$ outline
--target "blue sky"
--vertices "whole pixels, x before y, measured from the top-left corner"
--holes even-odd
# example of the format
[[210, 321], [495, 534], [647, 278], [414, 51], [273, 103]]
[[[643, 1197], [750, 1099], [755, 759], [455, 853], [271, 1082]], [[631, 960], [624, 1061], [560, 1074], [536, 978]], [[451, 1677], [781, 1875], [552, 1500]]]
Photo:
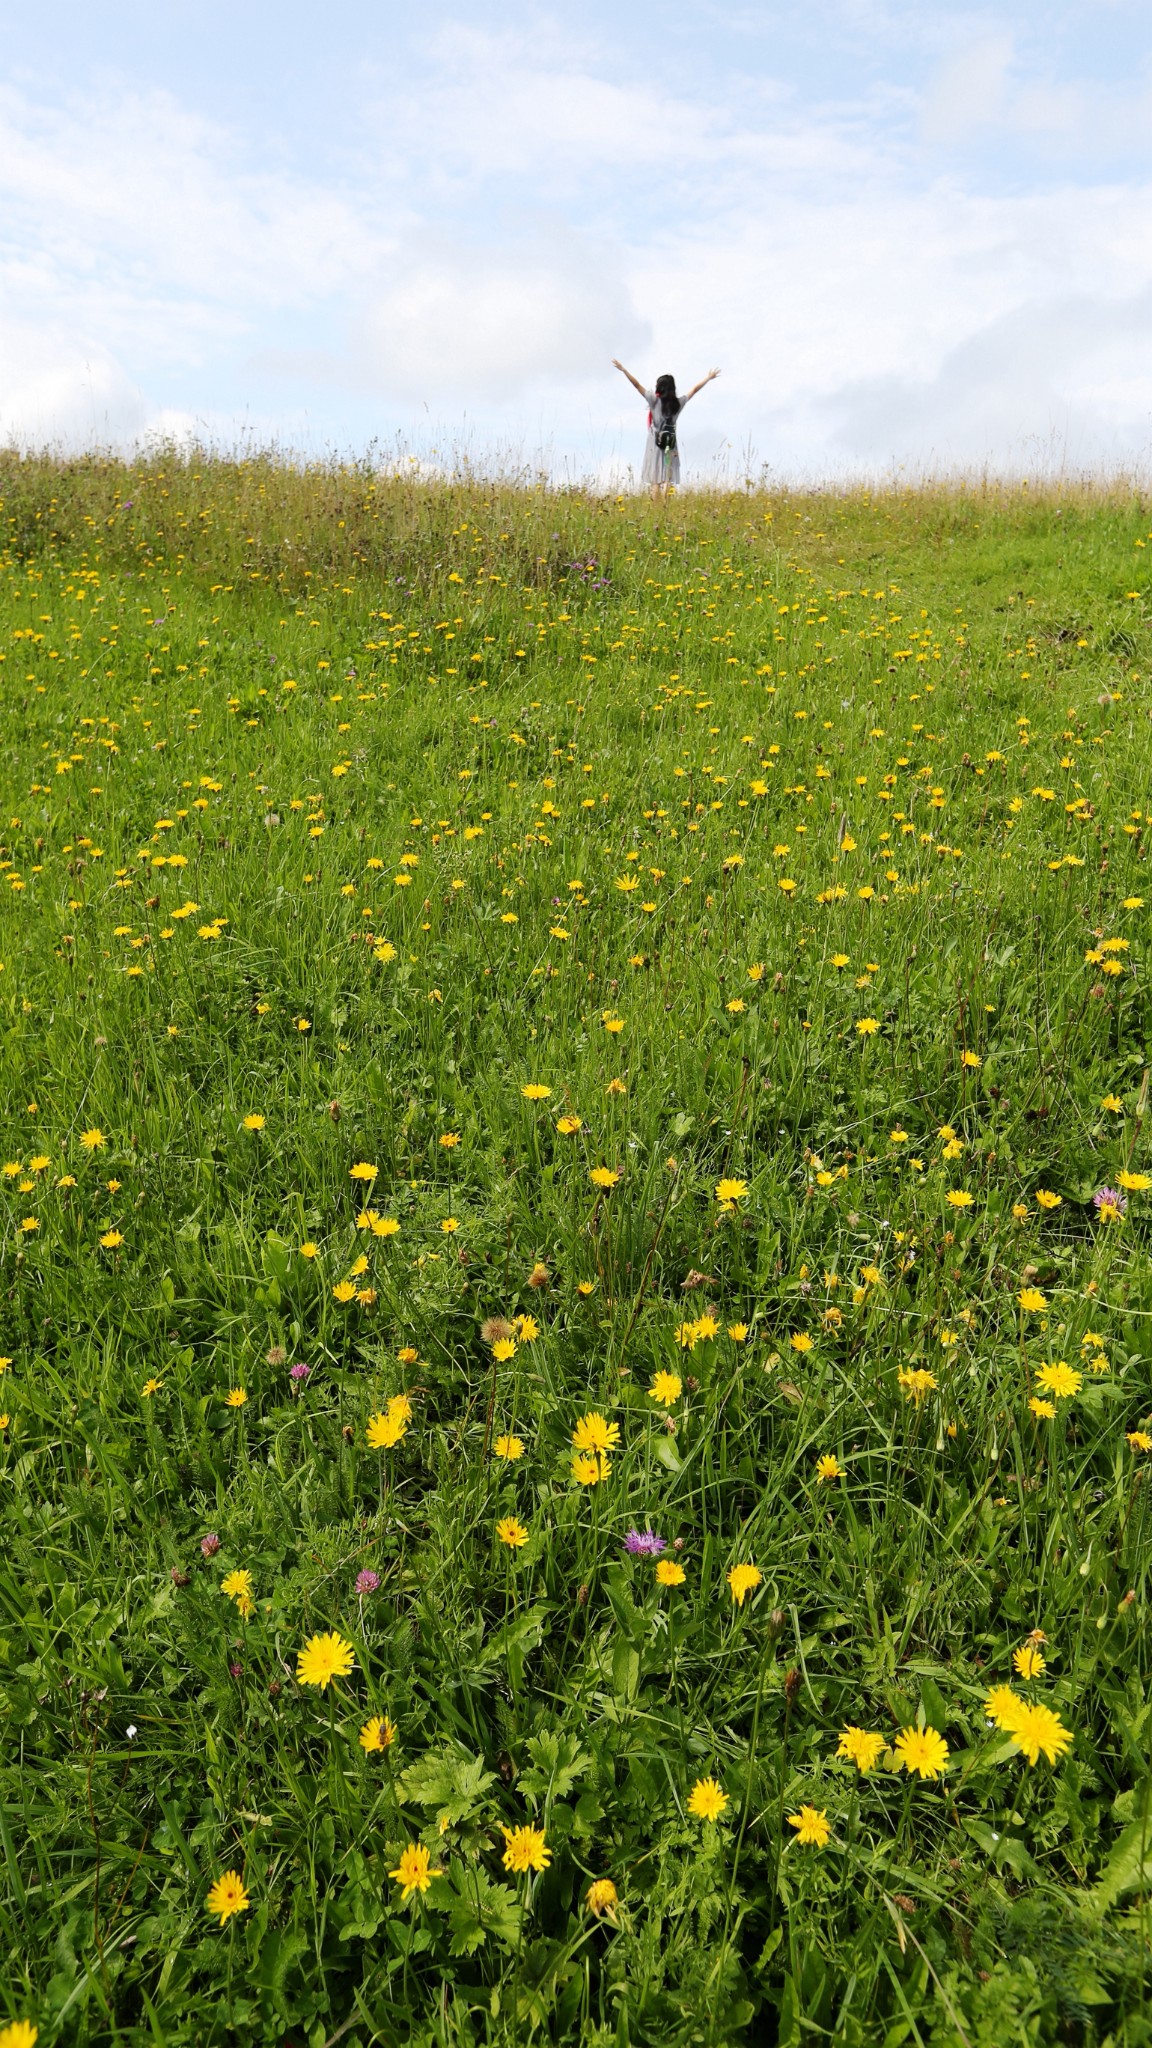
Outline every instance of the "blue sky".
[[668, 368], [686, 385], [717, 364], [723, 373], [684, 419], [687, 474], [882, 475], [988, 464], [1000, 469], [1152, 467], [1152, 34], [1147, 7], [1120, 0], [980, 9], [879, 0], [811, 0], [811, 5], [503, 6], [326, 6], [59, 4], [7, 21], [0, 75], [0, 435], [29, 443], [119, 442], [164, 433], [346, 452], [402, 446], [433, 462], [467, 450], [610, 483], [639, 461], [644, 412], [609, 362], [617, 354], [646, 381]]

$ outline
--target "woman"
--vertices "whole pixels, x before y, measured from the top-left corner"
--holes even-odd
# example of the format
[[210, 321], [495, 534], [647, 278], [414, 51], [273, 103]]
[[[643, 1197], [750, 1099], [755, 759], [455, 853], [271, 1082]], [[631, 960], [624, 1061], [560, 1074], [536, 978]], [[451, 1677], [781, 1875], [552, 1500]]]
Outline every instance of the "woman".
[[679, 416], [687, 402], [719, 374], [717, 369], [710, 370], [702, 380], [683, 396], [677, 396], [674, 376], [666, 373], [657, 378], [655, 390], [649, 391], [617, 360], [613, 358], [613, 366], [621, 371], [649, 406], [648, 436], [641, 477], [642, 483], [650, 486], [654, 497], [680, 483], [680, 469], [677, 430]]

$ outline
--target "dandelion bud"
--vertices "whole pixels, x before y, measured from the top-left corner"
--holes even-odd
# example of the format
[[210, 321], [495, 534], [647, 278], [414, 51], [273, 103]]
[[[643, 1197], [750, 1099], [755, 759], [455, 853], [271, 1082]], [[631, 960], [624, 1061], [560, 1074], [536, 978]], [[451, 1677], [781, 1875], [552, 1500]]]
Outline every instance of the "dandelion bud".
[[1122, 1598], [1118, 1604], [1117, 1613], [1123, 1613], [1129, 1609], [1135, 1601], [1136, 1597], [1135, 1591], [1130, 1589]]
[[801, 1686], [801, 1676], [799, 1670], [795, 1667], [790, 1667], [785, 1676], [784, 1683], [784, 1689], [785, 1697], [789, 1704], [794, 1700]]
[[781, 1633], [785, 1625], [786, 1617], [782, 1609], [774, 1608], [769, 1614], [767, 1624], [767, 1632], [770, 1641], [774, 1641]]
[[268, 1698], [275, 1700], [280, 1696], [281, 1690], [281, 1686], [279, 1680], [273, 1679], [268, 1686]]
[[581, 1584], [577, 1590], [576, 1599], [576, 1603], [578, 1607], [583, 1607], [587, 1604], [588, 1594], [588, 1588], [587, 1584]]
[[329, 1102], [328, 1109], [328, 1113], [331, 1120], [335, 1123], [339, 1122], [342, 1114], [340, 1104], [338, 1100], [334, 1099]]
[[353, 1442], [355, 1433], [353, 1427], [347, 1424], [342, 1427], [342, 1436], [345, 1441]]

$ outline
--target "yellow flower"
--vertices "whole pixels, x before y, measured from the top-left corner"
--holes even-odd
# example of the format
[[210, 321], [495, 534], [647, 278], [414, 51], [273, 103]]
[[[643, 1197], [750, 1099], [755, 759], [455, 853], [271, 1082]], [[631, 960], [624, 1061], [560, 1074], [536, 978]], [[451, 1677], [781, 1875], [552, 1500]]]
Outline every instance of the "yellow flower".
[[360, 1746], [367, 1753], [375, 1753], [384, 1751], [392, 1745], [396, 1736], [396, 1727], [388, 1715], [372, 1717], [362, 1725], [359, 1735]]
[[947, 1194], [947, 1202], [955, 1208], [959, 1209], [971, 1206], [973, 1202], [973, 1196], [966, 1190], [950, 1190]]
[[656, 1373], [648, 1393], [650, 1398], [666, 1406], [673, 1404], [679, 1399], [682, 1391], [682, 1382], [678, 1375], [662, 1370]]
[[1029, 1399], [1028, 1406], [1033, 1415], [1039, 1419], [1053, 1419], [1056, 1414], [1056, 1408], [1052, 1402], [1034, 1396]]
[[353, 1646], [337, 1632], [313, 1635], [298, 1654], [296, 1675], [299, 1683], [324, 1689], [335, 1679], [348, 1676], [355, 1666]]
[[610, 1474], [611, 1469], [610, 1460], [602, 1453], [578, 1453], [571, 1461], [572, 1476], [579, 1484], [593, 1486], [606, 1479]]
[[915, 1772], [923, 1779], [934, 1779], [946, 1770], [949, 1756], [948, 1744], [934, 1728], [907, 1727], [897, 1736], [894, 1748], [898, 1764], [911, 1774]]
[[507, 1516], [496, 1523], [496, 1534], [499, 1541], [511, 1549], [519, 1549], [528, 1543], [528, 1531], [514, 1516]]
[[39, 2038], [38, 2029], [34, 2023], [26, 2020], [16, 2020], [0, 2029], [0, 2048], [34, 2048]]
[[879, 1020], [870, 1016], [857, 1020], [856, 1029], [861, 1036], [871, 1036], [879, 1030]]
[[240, 1875], [233, 1871], [228, 1871], [216, 1880], [209, 1891], [205, 1905], [209, 1912], [218, 1916], [221, 1926], [233, 1915], [247, 1910], [250, 1905], [250, 1899]]
[[1027, 1312], [1037, 1313], [1043, 1311], [1047, 1306], [1047, 1299], [1041, 1290], [1031, 1287], [1025, 1287], [1017, 1294], [1017, 1300], [1020, 1308]]
[[242, 1386], [231, 1388], [226, 1397], [226, 1405], [232, 1408], [242, 1407], [248, 1400], [246, 1389]]
[[1060, 1360], [1042, 1365], [1036, 1371], [1036, 1380], [1043, 1393], [1058, 1400], [1070, 1398], [1078, 1393], [1082, 1385], [1082, 1375], [1064, 1361]]
[[723, 1814], [729, 1803], [728, 1797], [714, 1777], [709, 1776], [694, 1782], [687, 1804], [689, 1813], [705, 1821], [714, 1822]]
[[1145, 1191], [1152, 1186], [1152, 1178], [1142, 1173], [1133, 1173], [1125, 1170], [1117, 1173], [1117, 1184], [1123, 1189], [1130, 1192], [1140, 1192]]
[[318, 1246], [312, 1241], [308, 1240], [299, 1245], [299, 1256], [307, 1260], [313, 1260], [318, 1254]]
[[538, 1083], [530, 1083], [523, 1086], [521, 1090], [522, 1096], [529, 1101], [541, 1101], [550, 1097], [552, 1091], [549, 1086]]
[[861, 1774], [866, 1774], [874, 1768], [886, 1746], [885, 1738], [880, 1734], [866, 1731], [854, 1725], [850, 1725], [840, 1734], [836, 1756], [854, 1762]]
[[525, 1447], [522, 1439], [514, 1435], [502, 1435], [496, 1438], [494, 1446], [494, 1454], [499, 1458], [509, 1461], [515, 1461], [523, 1457]]
[[682, 1566], [673, 1560], [659, 1559], [656, 1564], [656, 1579], [658, 1584], [667, 1587], [679, 1586], [685, 1582], [686, 1575]]
[[607, 1879], [593, 1881], [585, 1896], [585, 1902], [588, 1909], [598, 1918], [606, 1914], [614, 1918], [618, 1899], [617, 1889], [612, 1881]]
[[407, 1418], [399, 1413], [393, 1413], [390, 1408], [388, 1413], [378, 1412], [370, 1417], [366, 1426], [366, 1440], [370, 1448], [381, 1449], [390, 1449], [400, 1442], [406, 1432]]
[[374, 1216], [371, 1225], [372, 1234], [380, 1238], [388, 1238], [399, 1234], [401, 1227], [397, 1218]]
[[964, 1068], [977, 1069], [982, 1065], [981, 1057], [973, 1052], [966, 1050], [961, 1057], [961, 1064]]
[[107, 1249], [116, 1249], [124, 1243], [123, 1234], [114, 1228], [102, 1234], [99, 1240], [101, 1247]]
[[816, 1467], [818, 1483], [823, 1483], [835, 1479], [843, 1474], [843, 1469], [834, 1454], [826, 1453], [818, 1457]]
[[147, 1399], [162, 1389], [164, 1383], [160, 1378], [150, 1377], [144, 1384], [141, 1390], [141, 1398]]
[[1040, 1650], [1032, 1644], [1025, 1644], [1013, 1653], [1013, 1665], [1019, 1677], [1025, 1681], [1033, 1680], [1040, 1675], [1046, 1667], [1046, 1660]]
[[362, 1161], [354, 1164], [350, 1169], [350, 1177], [357, 1181], [364, 1182], [371, 1182], [378, 1176], [378, 1169], [375, 1165]]
[[732, 1204], [744, 1198], [748, 1192], [748, 1185], [744, 1180], [725, 1177], [716, 1184], [715, 1193], [716, 1199], [723, 1204]]
[[1073, 1734], [1064, 1727], [1058, 1716], [1043, 1704], [1022, 1702], [1015, 1714], [1008, 1732], [1030, 1765], [1034, 1767], [1041, 1752], [1054, 1764], [1073, 1741]]
[[450, 1131], [441, 1135], [438, 1141], [439, 1145], [446, 1149], [451, 1149], [458, 1145], [460, 1141], [460, 1133]]
[[537, 1340], [540, 1334], [540, 1326], [534, 1317], [529, 1314], [518, 1314], [515, 1318], [519, 1336], [519, 1341], [523, 1344], [529, 1344]]
[[762, 1581], [762, 1572], [754, 1564], [737, 1564], [728, 1571], [727, 1578], [733, 1600], [737, 1606], [742, 1606], [748, 1593], [754, 1590]]
[[249, 1113], [243, 1119], [243, 1129], [252, 1132], [258, 1132], [265, 1127], [265, 1117], [257, 1113]]
[[735, 1323], [727, 1326], [727, 1336], [736, 1343], [745, 1343], [749, 1333], [749, 1326], [744, 1323]]
[[220, 1588], [221, 1593], [233, 1599], [250, 1598], [253, 1592], [251, 1573], [245, 1569], [235, 1569], [222, 1580]]
[[512, 1829], [501, 1823], [501, 1828], [506, 1844], [502, 1859], [504, 1867], [514, 1873], [523, 1873], [531, 1870], [543, 1872], [551, 1862], [551, 1851], [545, 1846], [545, 1831], [526, 1824]]
[[558, 1120], [556, 1127], [559, 1134], [566, 1136], [573, 1135], [582, 1128], [582, 1120], [574, 1114], [562, 1115]]
[[1133, 1449], [1141, 1453], [1152, 1451], [1152, 1436], [1141, 1430], [1134, 1430], [1126, 1433], [1126, 1440]]
[[334, 1298], [344, 1306], [355, 1298], [356, 1290], [354, 1283], [346, 1279], [334, 1285], [332, 1291]]
[[1062, 1197], [1055, 1192], [1045, 1189], [1036, 1189], [1036, 1199], [1038, 1206], [1046, 1210], [1052, 1210], [1061, 1205]]
[[932, 1373], [923, 1368], [902, 1368], [898, 1370], [898, 1382], [904, 1390], [906, 1396], [918, 1407], [926, 1394], [936, 1389], [938, 1382]]
[[610, 1422], [597, 1411], [589, 1411], [578, 1421], [571, 1440], [577, 1451], [589, 1453], [603, 1453], [617, 1449], [620, 1442], [620, 1429], [618, 1423]]
[[431, 1879], [442, 1874], [441, 1867], [430, 1867], [430, 1851], [422, 1844], [410, 1844], [402, 1851], [398, 1867], [388, 1873], [389, 1877], [401, 1887], [401, 1904], [406, 1903], [414, 1892], [425, 1893], [429, 1888]]
[[1010, 1731], [1015, 1724], [1016, 1716], [1027, 1703], [1008, 1686], [1001, 1685], [991, 1689], [985, 1698], [984, 1709], [987, 1717], [994, 1725], [1002, 1730]]
[[91, 1151], [101, 1148], [106, 1144], [105, 1134], [97, 1127], [91, 1127], [81, 1133], [79, 1142], [84, 1149]]
[[797, 1332], [792, 1334], [789, 1340], [790, 1346], [796, 1353], [805, 1354], [813, 1349], [814, 1341], [808, 1332]]
[[799, 1846], [812, 1846], [821, 1849], [827, 1845], [831, 1831], [826, 1812], [802, 1803], [798, 1813], [787, 1816], [788, 1824], [797, 1830], [796, 1840]]
[[621, 1177], [619, 1172], [603, 1166], [597, 1166], [590, 1171], [590, 1179], [595, 1186], [605, 1190], [611, 1190], [617, 1185]]

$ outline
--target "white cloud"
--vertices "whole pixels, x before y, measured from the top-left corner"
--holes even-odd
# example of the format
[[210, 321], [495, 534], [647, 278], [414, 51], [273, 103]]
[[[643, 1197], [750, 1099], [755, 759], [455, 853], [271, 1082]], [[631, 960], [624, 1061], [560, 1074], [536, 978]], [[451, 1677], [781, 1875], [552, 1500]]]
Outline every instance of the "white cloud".
[[355, 326], [352, 359], [380, 389], [417, 401], [445, 395], [480, 401], [515, 399], [541, 380], [556, 384], [607, 373], [613, 353], [647, 344], [650, 330], [638, 313], [617, 261], [559, 220], [496, 246], [476, 246], [435, 236], [421, 248], [403, 251], [390, 281]]
[[53, 444], [67, 450], [83, 446], [120, 444], [141, 432], [149, 419], [146, 399], [123, 366], [101, 347], [87, 350], [68, 335], [29, 324], [5, 321], [0, 322], [0, 445], [26, 447]]
[[984, 37], [953, 55], [935, 74], [924, 96], [921, 109], [921, 131], [930, 143], [946, 145], [968, 138], [972, 133], [997, 121], [1006, 102], [1009, 72], [1013, 57], [1013, 37], [1003, 33]]

